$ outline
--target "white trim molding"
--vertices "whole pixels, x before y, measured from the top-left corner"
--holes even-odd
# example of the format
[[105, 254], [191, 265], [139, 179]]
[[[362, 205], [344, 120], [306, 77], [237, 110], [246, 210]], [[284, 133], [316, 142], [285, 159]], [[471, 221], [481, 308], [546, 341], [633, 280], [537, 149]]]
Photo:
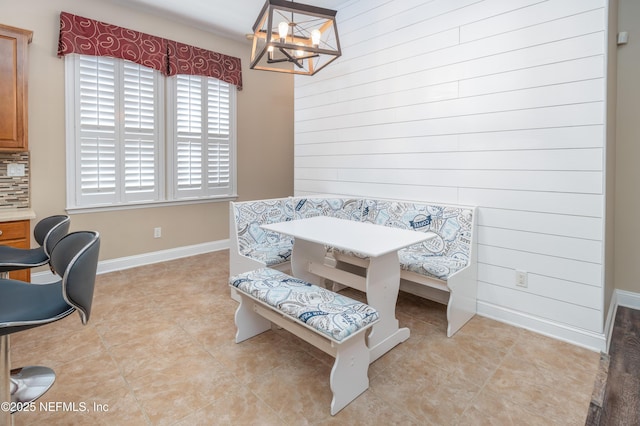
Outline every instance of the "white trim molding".
[[636, 293], [623, 290], [615, 290], [614, 297], [616, 301], [616, 307], [621, 306], [640, 310], [640, 293]]
[[547, 320], [503, 307], [495, 305], [482, 301], [478, 301], [478, 310], [476, 314], [525, 329], [582, 347], [595, 351], [605, 351], [607, 340], [604, 333], [597, 333], [590, 331]]
[[623, 290], [616, 289], [612, 296], [609, 312], [605, 326], [605, 330], [607, 330], [607, 341], [606, 352], [608, 353], [609, 349], [618, 306], [621, 306], [633, 309], [640, 310], [640, 293], [636, 293]]
[[[214, 241], [200, 244], [158, 251], [120, 258], [104, 260], [99, 262], [97, 273], [98, 275], [132, 268], [166, 261], [222, 250], [229, 248], [229, 239]], [[44, 284], [57, 281], [57, 278], [49, 271], [32, 273], [31, 282], [35, 284]]]

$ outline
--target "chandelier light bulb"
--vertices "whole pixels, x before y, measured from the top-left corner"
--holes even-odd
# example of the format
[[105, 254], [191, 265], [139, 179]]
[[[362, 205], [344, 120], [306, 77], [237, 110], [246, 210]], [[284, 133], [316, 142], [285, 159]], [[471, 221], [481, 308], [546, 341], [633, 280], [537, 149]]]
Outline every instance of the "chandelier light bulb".
[[279, 22], [278, 29], [280, 39], [286, 39], [288, 33], [289, 25], [286, 21]]
[[312, 44], [312, 45], [317, 47], [320, 44], [321, 34], [320, 30], [316, 29], [315, 29], [311, 32]]

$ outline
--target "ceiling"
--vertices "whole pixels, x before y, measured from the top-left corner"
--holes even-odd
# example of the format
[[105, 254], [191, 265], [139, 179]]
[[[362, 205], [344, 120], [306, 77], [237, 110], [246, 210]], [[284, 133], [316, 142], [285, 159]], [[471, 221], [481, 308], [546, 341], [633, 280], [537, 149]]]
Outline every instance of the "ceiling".
[[[246, 35], [252, 32], [252, 28], [266, 0], [122, 0], [109, 0], [109, 1], [142, 10], [174, 20], [182, 23], [186, 23], [197, 28], [215, 33], [219, 35], [239, 41], [246, 40]], [[336, 10], [340, 4], [345, 3], [350, 0], [307, 0], [305, 4]]]

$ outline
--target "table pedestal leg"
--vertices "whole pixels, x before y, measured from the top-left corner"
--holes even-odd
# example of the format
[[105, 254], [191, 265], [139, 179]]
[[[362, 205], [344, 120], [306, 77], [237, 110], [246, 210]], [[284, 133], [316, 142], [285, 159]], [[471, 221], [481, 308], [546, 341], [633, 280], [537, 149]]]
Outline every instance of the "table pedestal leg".
[[309, 262], [313, 262], [319, 264], [323, 264], [326, 253], [326, 249], [324, 245], [307, 241], [300, 239], [295, 239], [292, 252], [291, 265], [292, 275], [297, 278], [301, 279], [324, 288], [324, 278], [309, 272]]
[[379, 312], [380, 320], [373, 327], [368, 339], [368, 345], [370, 352], [370, 362], [375, 361], [391, 349], [409, 338], [410, 332], [408, 328], [399, 328], [399, 323], [395, 315], [395, 309], [398, 296], [400, 280], [400, 267], [397, 252], [392, 252], [385, 255], [370, 258], [370, 263], [367, 269], [366, 280], [367, 303]]

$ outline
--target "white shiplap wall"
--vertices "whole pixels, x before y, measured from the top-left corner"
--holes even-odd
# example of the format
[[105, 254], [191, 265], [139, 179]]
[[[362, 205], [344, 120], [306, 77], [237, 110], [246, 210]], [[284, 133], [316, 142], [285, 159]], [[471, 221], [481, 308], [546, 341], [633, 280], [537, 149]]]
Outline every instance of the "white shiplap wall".
[[[479, 205], [479, 312], [594, 348], [601, 346], [603, 329], [603, 268], [606, 21], [606, 0], [353, 0], [340, 9], [337, 17], [344, 56], [315, 76], [295, 78], [295, 194], [327, 193]], [[516, 288], [514, 269], [526, 270], [529, 275], [528, 289]]]

